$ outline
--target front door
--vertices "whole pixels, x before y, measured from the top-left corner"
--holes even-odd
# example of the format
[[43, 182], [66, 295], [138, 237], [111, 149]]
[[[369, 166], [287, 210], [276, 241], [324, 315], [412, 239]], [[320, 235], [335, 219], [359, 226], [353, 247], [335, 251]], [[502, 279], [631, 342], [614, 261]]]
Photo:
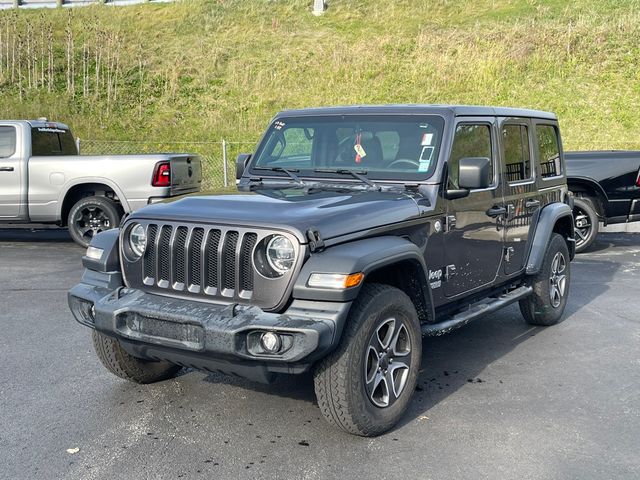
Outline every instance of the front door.
[[0, 218], [6, 219], [17, 218], [20, 213], [21, 195], [21, 158], [17, 151], [16, 138], [16, 128], [12, 126], [4, 126], [0, 125]]
[[528, 252], [528, 241], [531, 231], [530, 227], [534, 216], [541, 207], [541, 201], [535, 184], [534, 159], [531, 124], [529, 119], [519, 118], [500, 118], [502, 185], [507, 214], [504, 218], [505, 234], [504, 274], [508, 276], [519, 272], [524, 268]]
[[485, 189], [472, 190], [467, 197], [447, 201], [447, 212], [445, 228], [445, 265], [443, 269], [444, 280], [443, 285], [445, 296], [451, 297], [489, 285], [495, 280], [500, 270], [503, 248], [503, 230], [497, 226], [496, 218], [490, 210], [503, 204], [502, 196], [497, 176], [498, 155], [495, 118], [458, 119], [452, 147], [448, 162], [448, 189], [458, 189], [459, 162], [462, 157], [486, 157], [492, 160], [492, 175], [490, 187]]

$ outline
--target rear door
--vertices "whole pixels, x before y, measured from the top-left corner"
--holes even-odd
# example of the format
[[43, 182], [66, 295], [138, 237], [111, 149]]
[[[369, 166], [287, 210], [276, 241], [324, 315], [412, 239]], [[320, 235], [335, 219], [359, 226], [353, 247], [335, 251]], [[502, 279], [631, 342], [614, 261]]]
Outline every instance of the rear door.
[[535, 177], [532, 124], [528, 118], [500, 118], [502, 185], [504, 200], [507, 211], [504, 221], [505, 244], [504, 273], [508, 276], [521, 271], [525, 266], [528, 251], [529, 237], [533, 232], [531, 228], [532, 220], [541, 207], [541, 200], [536, 186]]
[[492, 175], [490, 188], [472, 190], [467, 197], [447, 201], [447, 213], [444, 238], [445, 248], [445, 261], [443, 285], [445, 296], [451, 297], [489, 285], [496, 279], [500, 269], [503, 246], [503, 231], [497, 224], [496, 217], [490, 215], [491, 209], [502, 206], [503, 201], [497, 176], [498, 156], [495, 117], [479, 118], [458, 118], [452, 149], [448, 161], [448, 189], [458, 189], [459, 163], [460, 159], [466, 157], [489, 157], [492, 161]]
[[14, 126], [0, 124], [0, 218], [5, 219], [16, 219], [20, 214], [20, 208], [22, 201], [22, 167], [21, 163], [22, 159], [19, 151], [17, 139], [17, 128]]

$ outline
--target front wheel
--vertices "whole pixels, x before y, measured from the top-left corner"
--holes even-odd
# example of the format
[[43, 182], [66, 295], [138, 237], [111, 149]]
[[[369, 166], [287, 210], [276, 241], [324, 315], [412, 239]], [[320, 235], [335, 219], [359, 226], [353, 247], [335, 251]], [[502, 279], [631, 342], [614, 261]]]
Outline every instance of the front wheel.
[[96, 196], [82, 198], [70, 210], [68, 218], [68, 226], [69, 232], [74, 241], [82, 246], [87, 247], [94, 236], [103, 231], [118, 227], [121, 217], [118, 205], [109, 198]]
[[94, 330], [92, 334], [94, 349], [99, 359], [105, 368], [118, 377], [137, 383], [144, 384], [153, 383], [174, 377], [181, 369], [181, 367], [164, 361], [148, 361], [134, 357], [125, 351], [117, 339], [102, 334]]
[[339, 347], [317, 365], [314, 376], [315, 390], [319, 406], [326, 419], [335, 426], [355, 435], [366, 436], [380, 435], [393, 427], [405, 412], [415, 389], [422, 356], [421, 330], [415, 307], [407, 295], [399, 289], [387, 285], [369, 284], [363, 287], [349, 314]]
[[531, 278], [531, 285], [533, 289], [533, 293], [519, 302], [521, 312], [527, 322], [532, 325], [543, 326], [555, 325], [560, 319], [564, 311], [567, 302], [570, 284], [570, 260], [568, 248], [565, 239], [559, 234], [553, 233], [548, 245], [540, 272]]

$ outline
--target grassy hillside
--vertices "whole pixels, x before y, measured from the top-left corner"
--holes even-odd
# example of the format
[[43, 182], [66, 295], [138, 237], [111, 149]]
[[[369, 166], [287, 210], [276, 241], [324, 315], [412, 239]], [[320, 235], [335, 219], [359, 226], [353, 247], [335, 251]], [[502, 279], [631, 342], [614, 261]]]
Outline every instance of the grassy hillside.
[[[588, 0], [569, 2], [554, 0], [439, 0], [424, 1], [334, 0], [323, 17], [312, 17], [310, 0], [187, 0], [179, 3], [115, 8], [100, 6], [74, 9], [70, 19], [68, 10], [0, 12], [0, 45], [8, 52], [12, 36], [19, 36], [24, 56], [25, 38], [33, 36], [32, 49], [38, 53], [50, 23], [54, 40], [53, 84], [34, 82], [30, 89], [26, 80], [27, 57], [20, 61], [24, 72], [21, 82], [3, 70], [0, 86], [1, 117], [34, 117], [44, 115], [69, 122], [80, 137], [119, 140], [214, 140], [255, 141], [273, 113], [282, 108], [355, 103], [462, 103], [529, 107], [555, 111], [560, 116], [566, 148], [640, 148], [640, 2], [631, 0]], [[46, 69], [47, 51], [31, 73], [39, 77], [42, 65]], [[97, 87], [95, 83], [96, 54], [102, 55]], [[74, 68], [72, 92], [67, 86], [67, 68]], [[73, 42], [72, 59], [66, 59], [69, 36]]]

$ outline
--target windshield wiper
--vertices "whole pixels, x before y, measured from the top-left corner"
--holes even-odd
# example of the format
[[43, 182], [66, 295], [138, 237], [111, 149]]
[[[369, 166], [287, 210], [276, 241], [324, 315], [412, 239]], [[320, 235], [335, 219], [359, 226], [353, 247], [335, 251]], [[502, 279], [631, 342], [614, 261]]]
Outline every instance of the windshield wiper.
[[282, 172], [286, 174], [297, 183], [300, 185], [306, 185], [294, 172], [299, 172], [299, 169], [288, 169], [281, 167], [254, 166], [251, 170], [257, 170], [277, 172]]
[[313, 169], [315, 173], [325, 173], [346, 174], [350, 175], [356, 179], [369, 186], [378, 190], [381, 190], [381, 187], [365, 177], [367, 171], [356, 171], [349, 169], [340, 169], [322, 168], [317, 169]]

